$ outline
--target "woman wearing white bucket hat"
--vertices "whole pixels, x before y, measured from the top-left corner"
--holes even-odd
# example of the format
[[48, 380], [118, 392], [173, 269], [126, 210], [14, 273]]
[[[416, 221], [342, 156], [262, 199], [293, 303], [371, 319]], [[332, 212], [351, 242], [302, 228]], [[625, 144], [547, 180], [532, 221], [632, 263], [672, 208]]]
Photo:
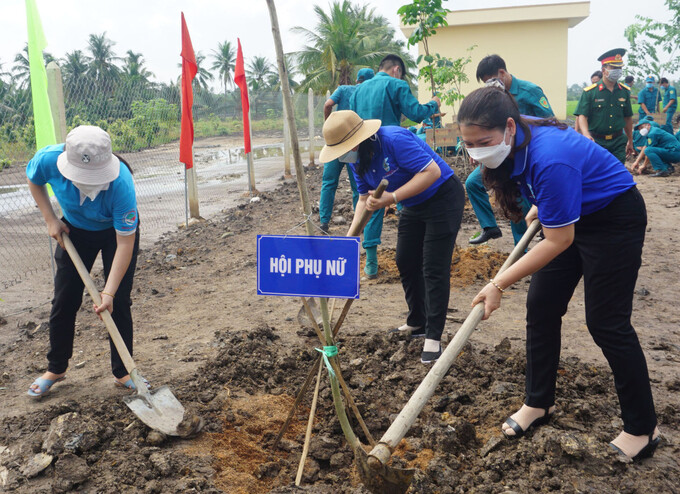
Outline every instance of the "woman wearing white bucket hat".
[[[72, 353], [76, 314], [82, 303], [83, 283], [62, 243], [62, 232], [68, 233], [86, 267], [90, 269], [101, 250], [106, 282], [101, 294], [102, 304], [93, 308], [97, 314], [109, 310], [128, 349], [132, 354], [131, 292], [139, 243], [137, 206], [132, 175], [127, 164], [113, 154], [109, 135], [97, 126], [79, 126], [69, 133], [64, 144], [48, 146], [38, 151], [28, 164], [26, 170], [30, 190], [47, 224], [49, 235], [59, 243], [55, 253], [57, 272], [55, 278], [55, 290], [50, 318], [50, 350], [47, 355], [49, 369], [29, 387], [28, 395], [39, 398], [49, 391], [54, 383], [64, 378]], [[111, 344], [111, 362], [116, 384], [130, 388], [134, 386], [113, 344]], [[54, 212], [45, 186], [49, 182], [63, 212], [63, 218], [59, 219]]]
[[[409, 310], [407, 323], [394, 331], [410, 332], [411, 337], [426, 336], [420, 361], [427, 363], [436, 361], [441, 354], [441, 336], [445, 323], [450, 291], [450, 266], [455, 241], [461, 222], [465, 196], [462, 185], [449, 166], [422, 141], [407, 129], [395, 126], [381, 127], [381, 120], [362, 120], [355, 112], [347, 110], [332, 113], [324, 124], [323, 133], [326, 144], [320, 154], [320, 161], [327, 162], [337, 158], [350, 164], [360, 195], [356, 208], [353, 223], [358, 222], [364, 210], [374, 211], [399, 201], [404, 206], [399, 220], [396, 261]], [[387, 193], [378, 200], [369, 195], [384, 178], [388, 180]]]

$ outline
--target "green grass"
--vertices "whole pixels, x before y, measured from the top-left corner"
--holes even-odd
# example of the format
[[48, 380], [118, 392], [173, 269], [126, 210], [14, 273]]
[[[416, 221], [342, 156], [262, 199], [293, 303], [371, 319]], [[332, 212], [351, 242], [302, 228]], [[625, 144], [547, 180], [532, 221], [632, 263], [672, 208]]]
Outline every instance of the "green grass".
[[[572, 120], [574, 116], [573, 113], [576, 109], [578, 104], [578, 100], [568, 100], [567, 103], [567, 118], [572, 118]], [[633, 114], [635, 115], [638, 113], [639, 105], [637, 102], [632, 102], [632, 106]]]

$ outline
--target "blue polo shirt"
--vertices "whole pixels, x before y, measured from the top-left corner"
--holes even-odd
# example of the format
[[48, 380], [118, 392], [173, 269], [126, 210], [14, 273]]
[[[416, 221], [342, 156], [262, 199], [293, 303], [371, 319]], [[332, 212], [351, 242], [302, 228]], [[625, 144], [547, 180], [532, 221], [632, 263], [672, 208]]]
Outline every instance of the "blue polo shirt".
[[356, 86], [352, 85], [339, 85], [330, 97], [337, 106], [337, 110], [350, 110], [350, 100], [351, 96], [354, 92], [356, 90]]
[[521, 114], [533, 116], [542, 118], [546, 118], [554, 116], [552, 109], [542, 89], [532, 82], [521, 80], [512, 75], [512, 80], [511, 85], [508, 91], [511, 93], [517, 102]]
[[73, 184], [60, 173], [57, 167], [57, 159], [64, 150], [64, 143], [45, 147], [37, 152], [27, 165], [26, 172], [28, 179], [33, 183], [40, 186], [50, 184], [62, 210], [65, 219], [76, 228], [92, 231], [100, 231], [113, 227], [120, 235], [129, 235], [135, 233], [138, 223], [138, 213], [134, 185], [132, 175], [125, 164], [120, 163], [120, 172], [118, 178], [109, 184], [109, 188], [99, 193], [93, 201], [88, 198], [80, 206], [80, 192]]
[[421, 122], [427, 117], [438, 111], [438, 106], [434, 100], [422, 105], [418, 101], [413, 95], [407, 82], [393, 77], [385, 72], [378, 72], [373, 78], [357, 86], [350, 100], [350, 109], [354, 111], [363, 119], [380, 119], [383, 126], [399, 126], [402, 114], [414, 122]]
[[661, 148], [669, 151], [676, 152], [680, 151], [680, 144], [674, 135], [660, 128], [655, 127], [651, 127], [646, 137], [646, 140], [643, 145], [650, 147]]
[[[531, 126], [531, 140], [527, 146], [515, 153], [512, 177], [520, 187], [523, 194], [530, 202], [538, 207], [538, 216], [542, 225], [548, 228], [558, 228], [577, 222], [581, 217], [598, 211], [605, 207], [614, 199], [635, 185], [633, 178], [623, 164], [613, 155], [602, 147], [570, 128], [563, 130], [553, 126]], [[522, 129], [517, 127], [516, 143], [522, 143], [525, 135]]]
[[[652, 113], [656, 113], [658, 111], [657, 104], [659, 100], [658, 89], [654, 86], [651, 91], [649, 89], [645, 88], [640, 91], [638, 95], [638, 103], [644, 103], [648, 111]], [[640, 118], [646, 116], [646, 114], [640, 106], [639, 111]]]
[[440, 168], [441, 176], [429, 187], [424, 191], [410, 198], [399, 201], [405, 207], [412, 207], [425, 201], [434, 195], [440, 186], [454, 174], [453, 170], [421, 139], [405, 128], [392, 126], [380, 128], [377, 133], [377, 138], [373, 143], [374, 154], [369, 169], [364, 176], [359, 176], [356, 168], [357, 164], [349, 164], [355, 176], [358, 191], [362, 195], [368, 194], [370, 190], [375, 190], [383, 178], [388, 180], [389, 184], [386, 190], [391, 193], [396, 190], [412, 179], [414, 175], [424, 170], [428, 166], [432, 166], [432, 161]]
[[675, 87], [669, 85], [664, 92], [663, 102], [662, 103], [664, 107], [672, 100], [676, 100], [673, 104], [669, 106], [668, 111], [673, 112], [677, 109], [677, 93]]

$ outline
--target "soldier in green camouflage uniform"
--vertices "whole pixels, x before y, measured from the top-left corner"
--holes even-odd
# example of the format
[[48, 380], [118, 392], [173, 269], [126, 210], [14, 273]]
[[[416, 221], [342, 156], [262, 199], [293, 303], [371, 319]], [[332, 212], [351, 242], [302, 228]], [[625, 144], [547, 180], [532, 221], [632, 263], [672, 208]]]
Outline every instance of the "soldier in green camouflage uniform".
[[607, 52], [597, 59], [602, 62], [603, 77], [600, 82], [585, 88], [582, 94], [577, 108], [574, 113], [579, 120], [579, 126], [584, 135], [614, 154], [624, 164], [626, 156], [633, 153], [632, 117], [633, 113], [630, 98], [630, 88], [624, 84], [618, 82], [622, 72], [621, 68], [623, 64], [622, 59], [625, 49], [615, 49]]

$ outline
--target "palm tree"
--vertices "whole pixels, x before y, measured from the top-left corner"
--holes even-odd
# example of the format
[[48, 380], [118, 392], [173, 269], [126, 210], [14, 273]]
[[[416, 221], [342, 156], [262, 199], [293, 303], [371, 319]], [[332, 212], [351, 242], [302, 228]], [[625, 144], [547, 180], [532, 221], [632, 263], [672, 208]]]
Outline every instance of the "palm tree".
[[[195, 78], [193, 80], [193, 88], [196, 92], [200, 92], [201, 89], [206, 90], [208, 89], [208, 82], [214, 79], [213, 74], [208, 71], [203, 65], [207, 57], [199, 52], [195, 54], [196, 59], [197, 71]], [[181, 82], [181, 74], [178, 78], [178, 83]], [[179, 63], [177, 67], [182, 68], [182, 63]]]
[[145, 86], [149, 83], [149, 79], [155, 75], [147, 69], [144, 65], [143, 57], [141, 53], [136, 53], [131, 50], [127, 50], [127, 55], [124, 60], [124, 64], [121, 72], [131, 81], [140, 83]]
[[62, 60], [62, 64], [61, 69], [65, 87], [68, 93], [73, 94], [78, 90], [82, 90], [82, 85], [87, 78], [88, 66], [91, 59], [85, 55], [81, 50], [75, 50], [69, 53], [67, 52]]
[[250, 87], [253, 91], [265, 89], [268, 85], [271, 76], [275, 76], [272, 65], [267, 59], [266, 57], [255, 56], [247, 66], [246, 73], [249, 79]]
[[109, 92], [112, 90], [114, 81], [119, 77], [120, 69], [113, 63], [118, 59], [112, 49], [114, 42], [106, 37], [106, 31], [100, 35], [90, 34], [88, 43], [88, 47], [93, 57], [88, 69], [88, 75], [99, 85], [102, 90]]
[[332, 2], [327, 13], [318, 4], [313, 7], [318, 21], [315, 30], [310, 30], [299, 26], [293, 28], [293, 32], [303, 35], [309, 44], [295, 54], [300, 69], [306, 76], [300, 86], [303, 91], [310, 87], [320, 93], [333, 89], [340, 84], [353, 84], [357, 70], [363, 67], [376, 67], [384, 56], [390, 53], [400, 55], [409, 69], [415, 66], [412, 58], [405, 49], [404, 43], [395, 39], [395, 31], [384, 17], [375, 14], [375, 10], [364, 6], [355, 6], [348, 0]]
[[[20, 87], [30, 87], [30, 67], [28, 51], [28, 44], [26, 43], [22, 51], [15, 56], [14, 62], [15, 64], [13, 68], [14, 78], [17, 83]], [[43, 52], [43, 58], [45, 65], [46, 65], [55, 60], [53, 56], [47, 52]]]
[[230, 41], [226, 41], [223, 43], [218, 43], [218, 47], [217, 50], [213, 50], [213, 56], [214, 61], [211, 67], [212, 70], [217, 70], [224, 87], [224, 94], [227, 95], [228, 87], [233, 84], [233, 73], [235, 66], [236, 52]]

